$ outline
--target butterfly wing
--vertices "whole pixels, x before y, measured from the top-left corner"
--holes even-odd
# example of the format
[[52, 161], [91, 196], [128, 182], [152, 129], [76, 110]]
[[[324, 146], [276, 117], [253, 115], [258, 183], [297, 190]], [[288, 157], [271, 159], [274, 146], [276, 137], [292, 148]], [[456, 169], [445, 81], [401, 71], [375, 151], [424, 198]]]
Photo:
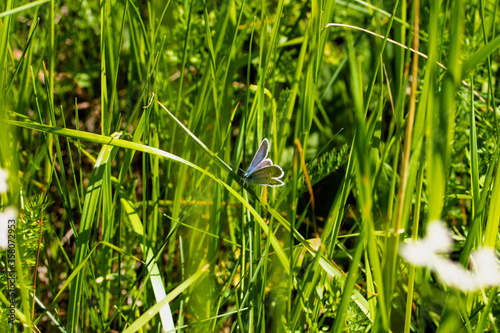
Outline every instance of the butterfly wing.
[[265, 167], [272, 166], [273, 164], [272, 160], [269, 158], [265, 158], [267, 159], [262, 160], [255, 168], [254, 172]]
[[269, 142], [267, 138], [264, 138], [261, 143], [259, 148], [256, 153], [247, 171], [244, 176], [246, 176], [250, 175], [253, 171], [257, 170], [257, 166], [262, 162], [265, 161], [269, 151]]
[[283, 177], [284, 173], [282, 169], [277, 165], [272, 165], [270, 166], [266, 166], [257, 170], [250, 174], [245, 177], [245, 182], [250, 184], [273, 186], [281, 186], [285, 184], [279, 179]]
[[274, 179], [269, 179], [267, 183], [265, 185], [273, 187], [282, 186], [284, 185], [284, 182], [278, 179], [276, 179], [272, 178]]

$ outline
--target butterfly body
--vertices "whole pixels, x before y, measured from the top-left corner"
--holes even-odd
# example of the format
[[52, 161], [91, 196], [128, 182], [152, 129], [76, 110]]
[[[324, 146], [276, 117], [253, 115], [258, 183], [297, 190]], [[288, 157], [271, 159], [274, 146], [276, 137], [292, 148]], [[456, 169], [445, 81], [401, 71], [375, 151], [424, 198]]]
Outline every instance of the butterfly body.
[[280, 166], [274, 165], [271, 159], [267, 157], [269, 150], [269, 142], [267, 138], [264, 138], [261, 143], [246, 173], [243, 175], [244, 183], [266, 186], [281, 186], [285, 183], [279, 179], [284, 176], [284, 172]]

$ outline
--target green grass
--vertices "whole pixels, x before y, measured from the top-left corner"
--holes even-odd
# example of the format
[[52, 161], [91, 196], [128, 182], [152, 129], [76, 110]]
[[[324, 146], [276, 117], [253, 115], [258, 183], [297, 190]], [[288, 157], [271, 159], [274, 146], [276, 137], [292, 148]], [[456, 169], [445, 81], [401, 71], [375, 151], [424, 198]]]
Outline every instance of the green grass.
[[[497, 285], [468, 294], [444, 284], [431, 270], [411, 265], [397, 254], [404, 243], [424, 237], [426, 224], [437, 219], [445, 221], [455, 241], [450, 259], [470, 269], [470, 254], [484, 245], [499, 250], [498, 233], [500, 220], [499, 139], [497, 74], [500, 63], [499, 0], [266, 2], [232, 1], [192, 2], [187, 1], [17, 2], [6, 0], [0, 6], [0, 168], [9, 170], [9, 191], [0, 195], [0, 211], [16, 206], [15, 271], [9, 270], [9, 251], [0, 249], [0, 332], [143, 332], [147, 331], [212, 332], [431, 332], [498, 332], [496, 317], [500, 312]], [[263, 137], [270, 139], [270, 158], [285, 170], [285, 187], [244, 186], [242, 177]], [[12, 282], [15, 287], [15, 325], [8, 324]]]

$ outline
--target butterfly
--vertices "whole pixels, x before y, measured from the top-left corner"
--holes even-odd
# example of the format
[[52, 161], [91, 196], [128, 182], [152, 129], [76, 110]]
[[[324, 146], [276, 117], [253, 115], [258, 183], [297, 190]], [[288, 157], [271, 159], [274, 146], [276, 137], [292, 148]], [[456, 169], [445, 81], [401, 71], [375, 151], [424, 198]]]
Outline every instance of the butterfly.
[[271, 159], [267, 158], [269, 151], [269, 142], [267, 138], [264, 138], [261, 143], [246, 173], [243, 175], [244, 183], [266, 186], [283, 186], [284, 182], [279, 179], [284, 176], [284, 172], [280, 166], [274, 165]]

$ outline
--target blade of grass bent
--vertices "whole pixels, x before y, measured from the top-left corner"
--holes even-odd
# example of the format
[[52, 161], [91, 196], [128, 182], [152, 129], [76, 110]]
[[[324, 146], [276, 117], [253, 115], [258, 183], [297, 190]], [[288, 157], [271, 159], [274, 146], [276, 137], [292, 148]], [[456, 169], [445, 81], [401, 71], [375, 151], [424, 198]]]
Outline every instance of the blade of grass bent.
[[19, 12], [24, 11], [29, 9], [46, 3], [50, 1], [51, 0], [41, 0], [33, 2], [20, 6], [0, 13], [0, 18], [7, 16], [12, 15]]
[[[164, 285], [152, 248], [149, 244], [144, 245], [141, 241], [144, 236], [144, 229], [142, 223], [131, 202], [125, 198], [121, 196], [120, 201], [125, 210], [125, 213], [138, 237], [141, 249], [146, 258], [147, 268], [149, 272], [151, 282], [157, 303], [161, 302], [166, 296]], [[169, 305], [167, 302], [159, 311], [163, 327], [163, 330], [173, 330], [175, 327]]]
[[193, 275], [167, 295], [163, 300], [147, 310], [143, 315], [134, 322], [131, 326], [126, 329], [123, 333], [132, 333], [138, 331], [142, 327], [147, 324], [156, 313], [166, 304], [174, 299], [191, 285], [201, 278], [208, 270], [209, 265], [207, 264], [199, 270]]
[[289, 266], [288, 259], [278, 241], [272, 232], [269, 232], [268, 226], [252, 205], [246, 200], [235, 190], [227, 184], [209, 172], [192, 163], [177, 156], [162, 150], [137, 143], [115, 138], [92, 133], [85, 132], [34, 123], [22, 122], [11, 120], [7, 120], [8, 123], [21, 127], [68, 137], [83, 140], [99, 143], [115, 147], [130, 149], [160, 156], [174, 161], [192, 168], [204, 174], [227, 189], [254, 217], [261, 227], [264, 232], [270, 239], [272, 245], [280, 261], [284, 267], [286, 272], [289, 273]]
[[214, 162], [218, 164], [221, 168], [227, 170], [225, 171], [231, 172], [233, 171], [230, 166], [225, 163], [221, 158], [216, 155], [199, 139], [185, 126], [159, 101], [157, 99], [157, 102], [160, 106], [186, 133], [189, 136], [208, 154], [213, 158]]
[[483, 61], [496, 50], [500, 47], [500, 35], [493, 39], [487, 44], [483, 46], [472, 55], [469, 59], [465, 60], [463, 64], [461, 73], [463, 78], [481, 62]]

